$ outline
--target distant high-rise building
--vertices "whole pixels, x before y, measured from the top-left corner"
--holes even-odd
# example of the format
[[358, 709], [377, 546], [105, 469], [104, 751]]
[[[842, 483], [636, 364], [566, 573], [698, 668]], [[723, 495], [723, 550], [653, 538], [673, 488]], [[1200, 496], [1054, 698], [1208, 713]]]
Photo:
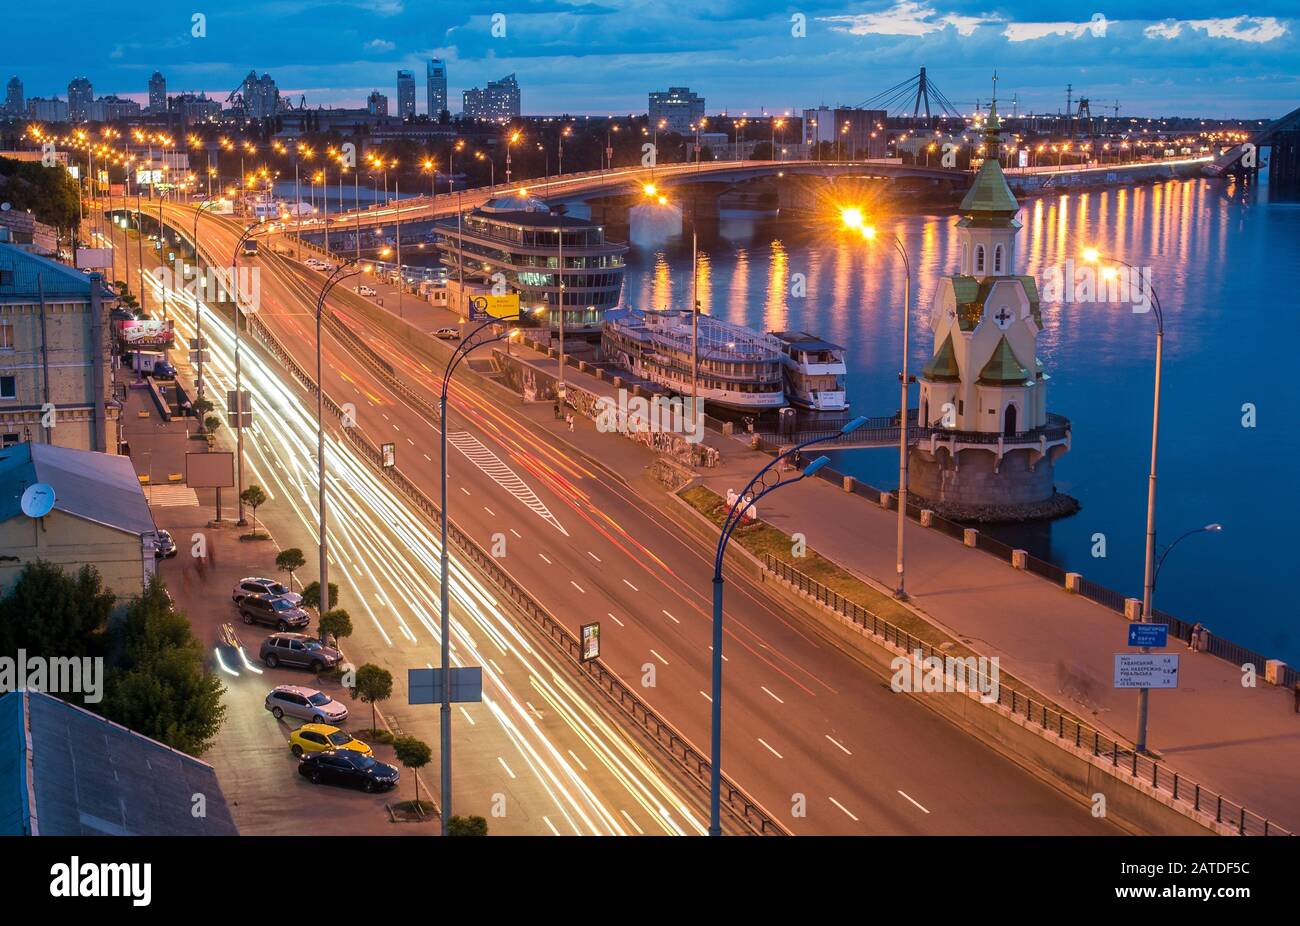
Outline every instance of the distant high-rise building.
[[275, 116], [280, 107], [280, 97], [277, 85], [270, 75], [265, 73], [259, 79], [254, 71], [250, 71], [243, 84], [244, 116], [249, 119], [265, 119]]
[[79, 77], [72, 80], [68, 86], [68, 119], [72, 122], [85, 122], [89, 117], [89, 108], [94, 99], [93, 88], [89, 78]]
[[167, 106], [169, 112], [177, 114], [184, 122], [195, 122], [214, 121], [220, 117], [222, 110], [220, 102], [209, 98], [204, 94], [197, 95], [189, 93], [175, 95], [169, 99]]
[[416, 90], [413, 70], [397, 70], [397, 115], [403, 119], [414, 117], [416, 110]]
[[87, 121], [103, 123], [113, 122], [138, 116], [141, 112], [141, 107], [136, 101], [119, 97], [115, 95], [107, 95], [92, 102], [87, 110]]
[[388, 97], [376, 90], [371, 93], [367, 100], [367, 110], [370, 115], [384, 116], [388, 116]]
[[5, 115], [20, 116], [25, 113], [24, 89], [21, 80], [16, 75], [8, 81], [4, 109]]
[[495, 81], [489, 81], [486, 88], [473, 88], [463, 92], [463, 113], [466, 117], [501, 122], [505, 122], [520, 115], [520, 90], [514, 73]]
[[29, 119], [42, 122], [69, 122], [69, 108], [67, 102], [56, 97], [48, 99], [37, 97], [33, 97], [26, 100], [27, 115]]
[[437, 119], [441, 113], [448, 110], [447, 79], [446, 63], [441, 59], [430, 59], [426, 66], [426, 88], [428, 115], [433, 119]]
[[851, 158], [881, 158], [887, 155], [887, 111], [844, 107], [832, 108], [821, 106], [816, 109], [804, 109], [803, 114], [803, 141], [813, 152], [819, 143], [828, 143], [835, 147], [840, 157]]
[[153, 113], [165, 113], [167, 109], [167, 99], [166, 80], [160, 72], [155, 71], [151, 77], [148, 84], [149, 94], [149, 111]]
[[665, 92], [649, 92], [649, 103], [648, 107], [649, 121], [652, 127], [658, 126], [660, 132], [672, 132], [682, 135], [692, 134], [694, 126], [705, 116], [705, 102], [704, 98], [684, 87], [671, 87]]

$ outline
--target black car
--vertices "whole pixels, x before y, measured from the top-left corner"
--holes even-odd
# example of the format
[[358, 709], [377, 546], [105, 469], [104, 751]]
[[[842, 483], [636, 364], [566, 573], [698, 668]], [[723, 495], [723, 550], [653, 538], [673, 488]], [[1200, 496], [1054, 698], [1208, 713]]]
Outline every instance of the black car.
[[326, 750], [307, 754], [300, 761], [298, 772], [316, 784], [335, 784], [359, 788], [371, 793], [392, 789], [397, 785], [400, 775], [397, 768], [356, 752], [348, 750]]
[[272, 626], [281, 631], [306, 627], [311, 619], [308, 613], [284, 599], [264, 594], [248, 594], [238, 602], [239, 613], [246, 624], [259, 623]]
[[159, 529], [155, 531], [155, 556], [160, 559], [174, 557], [177, 552], [177, 546], [173, 538], [167, 530]]

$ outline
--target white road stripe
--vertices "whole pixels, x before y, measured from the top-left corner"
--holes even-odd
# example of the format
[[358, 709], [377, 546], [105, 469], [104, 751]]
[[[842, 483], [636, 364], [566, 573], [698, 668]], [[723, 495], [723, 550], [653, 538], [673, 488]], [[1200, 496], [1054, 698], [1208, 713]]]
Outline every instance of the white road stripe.
[[570, 584], [581, 593], [585, 593], [585, 589], [583, 589], [575, 580], [570, 580]]
[[607, 612], [607, 616], [617, 624], [621, 627], [625, 627], [622, 621], [621, 621], [611, 612]]
[[510, 768], [505, 761], [503, 757], [498, 756], [498, 760], [499, 762], [512, 779], [517, 779], [517, 777]]
[[554, 825], [547, 816], [543, 816], [544, 821], [556, 837], [561, 835]]
[[930, 811], [920, 804], [906, 793], [899, 789], [897, 792], [899, 794], [923, 812], [929, 815]]
[[552, 565], [552, 561], [543, 554], [539, 552], [539, 557], [543, 559], [548, 565]]
[[653, 649], [648, 650], [666, 666], [669, 664], [658, 652]]
[[662, 613], [678, 624], [682, 622], [665, 609], [661, 609]]
[[762, 738], [758, 738], [758, 742], [766, 748], [779, 759], [783, 759], [783, 756], [764, 740]]
[[639, 590], [635, 585], [628, 580], [624, 578], [622, 581], [630, 588], [635, 592]]
[[851, 756], [852, 754], [845, 746], [833, 738], [829, 735], [825, 735], [826, 739], [836, 746], [846, 754]]
[[829, 797], [830, 801], [853, 820], [859, 823], [859, 818], [852, 813], [833, 797]]
[[628, 813], [624, 810], [620, 810], [620, 812], [625, 819], [635, 828], [640, 835], [644, 835], [644, 831]]
[[764, 686], [760, 686], [762, 690], [779, 703], [784, 704], [785, 702], [771, 691]]
[[597, 555], [590, 551], [588, 551], [588, 555], [592, 557], [598, 563], [602, 562], [600, 558]]
[[576, 763], [581, 767], [584, 772], [588, 771], [587, 767], [582, 761], [571, 749], [570, 749], [566, 751]]

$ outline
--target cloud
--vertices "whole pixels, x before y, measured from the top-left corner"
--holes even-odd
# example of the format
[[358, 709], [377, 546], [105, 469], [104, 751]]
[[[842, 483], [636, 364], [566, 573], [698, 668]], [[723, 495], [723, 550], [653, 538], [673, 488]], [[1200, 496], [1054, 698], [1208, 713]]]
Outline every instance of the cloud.
[[364, 48], [369, 51], [388, 52], [393, 51], [396, 47], [394, 42], [377, 38], [365, 43]]
[[1185, 29], [1203, 32], [1210, 38], [1221, 38], [1256, 43], [1268, 43], [1288, 34], [1288, 27], [1275, 17], [1236, 16], [1238, 17], [1196, 20], [1169, 20], [1149, 26], [1143, 31], [1147, 38], [1172, 40], [1180, 36]]
[[857, 35], [922, 36], [952, 27], [962, 36], [970, 36], [980, 25], [1002, 21], [996, 18], [987, 16], [969, 16], [953, 13], [939, 13], [931, 6], [911, 0], [899, 0], [893, 8], [882, 12], [820, 17], [822, 21], [845, 24], [831, 26], [832, 30]]
[[1060, 36], [1072, 38], [1078, 38], [1088, 35], [1104, 38], [1109, 24], [1104, 14], [1095, 13], [1089, 21], [1079, 23], [1069, 22], [1031, 22], [1009, 23], [1002, 34], [1011, 42], [1033, 41], [1052, 36]]

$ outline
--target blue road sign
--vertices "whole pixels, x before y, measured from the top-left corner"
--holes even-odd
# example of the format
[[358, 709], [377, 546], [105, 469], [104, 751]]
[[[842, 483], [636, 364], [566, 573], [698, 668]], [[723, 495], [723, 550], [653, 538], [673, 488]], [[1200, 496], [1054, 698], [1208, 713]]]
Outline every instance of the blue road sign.
[[1140, 647], [1163, 647], [1167, 645], [1168, 639], [1168, 625], [1156, 623], [1130, 623], [1128, 633], [1128, 645]]
[[[413, 705], [442, 703], [442, 670], [438, 668], [408, 669], [408, 703]], [[454, 667], [450, 669], [451, 679], [451, 703], [473, 703], [482, 701], [482, 667]]]

